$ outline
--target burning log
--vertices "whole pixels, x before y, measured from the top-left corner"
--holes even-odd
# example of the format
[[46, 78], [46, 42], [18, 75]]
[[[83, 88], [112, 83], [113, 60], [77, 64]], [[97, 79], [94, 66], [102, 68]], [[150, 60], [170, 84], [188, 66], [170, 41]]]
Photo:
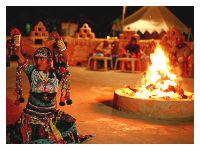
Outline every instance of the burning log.
[[155, 85], [153, 84], [149, 84], [151, 85], [146, 86], [146, 89], [150, 91], [152, 91], [156, 89]]
[[179, 85], [175, 87], [176, 89], [176, 93], [178, 93], [183, 99], [187, 99], [189, 97], [184, 94], [184, 91]]
[[123, 87], [128, 88], [134, 92], [135, 92], [135, 93], [139, 91], [138, 89], [130, 87], [130, 85], [126, 85]]
[[176, 93], [182, 97], [180, 98], [186, 99], [189, 97], [184, 94], [184, 90], [179, 86], [181, 85], [173, 86], [169, 85], [167, 89], [163, 91], [166, 92], [172, 92]]
[[176, 93], [176, 88], [173, 86], [169, 85], [167, 89], [163, 91], [166, 92], [172, 92]]
[[180, 86], [176, 86], [176, 92], [181, 96], [185, 95], [184, 94], [184, 91]]

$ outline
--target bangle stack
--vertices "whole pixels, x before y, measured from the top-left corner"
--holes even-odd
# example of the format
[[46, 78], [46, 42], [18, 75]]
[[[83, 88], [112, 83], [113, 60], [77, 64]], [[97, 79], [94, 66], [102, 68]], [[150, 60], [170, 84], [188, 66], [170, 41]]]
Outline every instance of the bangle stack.
[[60, 51], [64, 51], [66, 48], [65, 44], [62, 39], [61, 39], [57, 41], [57, 46], [59, 47]]

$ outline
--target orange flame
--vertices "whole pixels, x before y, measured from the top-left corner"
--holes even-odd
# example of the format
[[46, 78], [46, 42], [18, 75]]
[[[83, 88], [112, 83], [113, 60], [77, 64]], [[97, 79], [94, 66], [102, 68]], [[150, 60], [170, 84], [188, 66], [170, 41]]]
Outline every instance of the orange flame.
[[169, 59], [165, 54], [161, 47], [160, 47], [159, 43], [157, 43], [156, 48], [153, 54], [150, 55], [151, 62], [151, 66], [149, 66], [149, 67], [144, 78], [144, 82], [143, 86], [139, 89], [139, 91], [135, 93], [135, 96], [142, 98], [148, 99], [148, 98], [153, 96], [158, 97], [168, 97], [173, 98], [177, 97], [177, 94], [172, 91], [168, 92], [167, 93], [167, 89], [171, 86], [172, 87], [176, 86], [176, 81], [175, 83], [176, 77], [176, 75], [170, 72], [171, 69], [169, 63]]

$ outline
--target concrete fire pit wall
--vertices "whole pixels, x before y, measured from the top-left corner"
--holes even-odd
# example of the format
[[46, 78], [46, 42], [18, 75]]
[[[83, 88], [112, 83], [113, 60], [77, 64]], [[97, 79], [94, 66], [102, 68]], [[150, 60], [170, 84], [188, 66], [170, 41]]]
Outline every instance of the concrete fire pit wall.
[[194, 100], [188, 100], [184, 99], [178, 100], [166, 100], [150, 99], [146, 100], [144, 99], [134, 98], [126, 96], [120, 95], [120, 89], [119, 89], [115, 91], [114, 96], [113, 106], [118, 109], [124, 111], [128, 112], [134, 115], [146, 117], [150, 118], [163, 119], [167, 119], [171, 120], [178, 119], [193, 119], [194, 115]]

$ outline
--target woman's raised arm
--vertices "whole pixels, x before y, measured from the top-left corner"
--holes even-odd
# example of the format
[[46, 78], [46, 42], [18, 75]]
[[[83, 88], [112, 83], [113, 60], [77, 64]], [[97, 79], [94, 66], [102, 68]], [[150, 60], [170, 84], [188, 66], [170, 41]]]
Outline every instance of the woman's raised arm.
[[23, 55], [22, 56], [21, 47], [21, 33], [19, 29], [15, 28], [14, 27], [11, 31], [11, 37], [13, 38], [14, 42], [14, 48], [15, 54], [19, 57], [17, 61], [18, 61], [19, 66], [20, 65], [25, 63], [25, 59]]

